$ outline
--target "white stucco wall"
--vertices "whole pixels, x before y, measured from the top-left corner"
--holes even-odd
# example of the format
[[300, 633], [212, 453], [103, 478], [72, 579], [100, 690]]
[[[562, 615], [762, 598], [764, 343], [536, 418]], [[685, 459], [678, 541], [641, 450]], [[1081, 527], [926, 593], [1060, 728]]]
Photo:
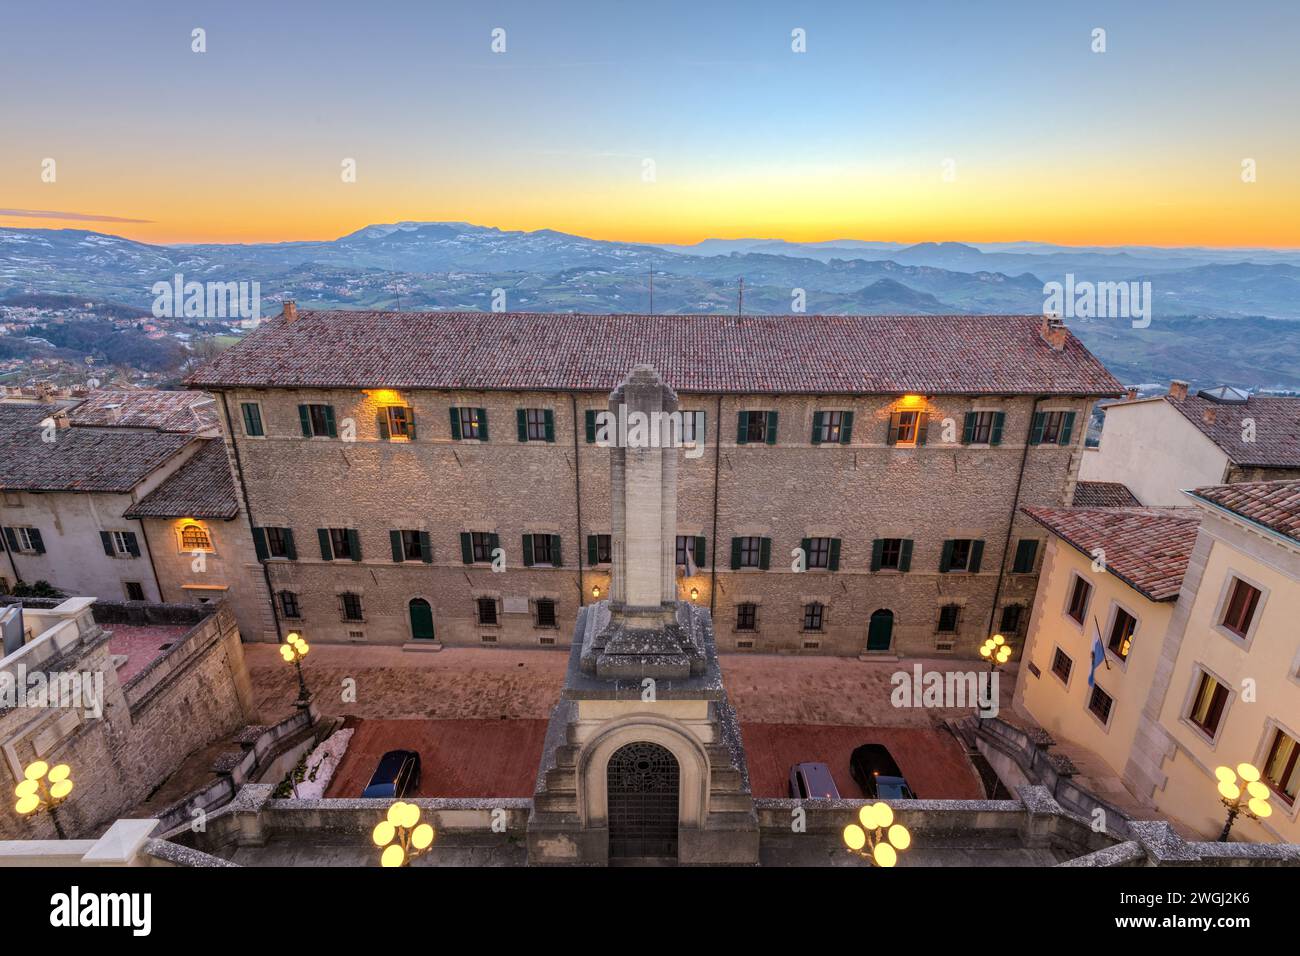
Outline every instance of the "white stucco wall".
[[1228, 467], [1228, 456], [1180, 413], [1161, 398], [1108, 405], [1099, 448], [1082, 456], [1079, 480], [1122, 482], [1144, 505], [1182, 507], [1189, 503], [1180, 490], [1223, 483]]

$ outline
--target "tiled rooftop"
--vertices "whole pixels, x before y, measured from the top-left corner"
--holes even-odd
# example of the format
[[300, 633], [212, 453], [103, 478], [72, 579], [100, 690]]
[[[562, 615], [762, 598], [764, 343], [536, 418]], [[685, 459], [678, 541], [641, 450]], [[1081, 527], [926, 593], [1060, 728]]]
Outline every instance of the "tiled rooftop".
[[1122, 386], [1073, 335], [1058, 352], [1040, 337], [1041, 316], [843, 316], [617, 315], [339, 311], [300, 311], [295, 321], [275, 318], [190, 376], [193, 387], [304, 387], [610, 391], [635, 364], [651, 363], [672, 387], [685, 392], [766, 393], [866, 393], [1119, 395]]
[[1243, 403], [1222, 403], [1192, 394], [1182, 400], [1166, 395], [1164, 399], [1177, 409], [1204, 434], [1224, 451], [1235, 464], [1245, 467], [1300, 468], [1300, 398], [1252, 395]]
[[1106, 570], [1153, 601], [1172, 601], [1177, 597], [1196, 538], [1200, 518], [1186, 509], [1094, 509], [1026, 507], [1021, 510], [1077, 550], [1091, 558], [1095, 549], [1102, 548]]
[[1125, 485], [1119, 482], [1085, 481], [1080, 480], [1076, 484], [1072, 503], [1075, 508], [1095, 508], [1140, 507], [1141, 503]]
[[144, 428], [170, 432], [192, 433], [218, 425], [215, 401], [210, 395], [193, 391], [172, 391], [145, 389], [128, 391], [103, 389], [94, 391], [80, 404], [69, 411], [71, 424], [78, 426], [111, 426], [127, 428]]
[[196, 518], [229, 519], [238, 515], [238, 504], [234, 485], [223, 441], [214, 438], [150, 493], [124, 512], [126, 518], [158, 517], [163, 518]]
[[1248, 520], [1300, 542], [1300, 480], [1240, 483], [1199, 488], [1188, 493], [1193, 496], [1232, 512]]
[[165, 433], [141, 429], [108, 429], [73, 427], [58, 429], [42, 428], [41, 424], [52, 412], [43, 406], [0, 406], [0, 488], [7, 490], [105, 492], [128, 492], [168, 459], [194, 439], [189, 434]]

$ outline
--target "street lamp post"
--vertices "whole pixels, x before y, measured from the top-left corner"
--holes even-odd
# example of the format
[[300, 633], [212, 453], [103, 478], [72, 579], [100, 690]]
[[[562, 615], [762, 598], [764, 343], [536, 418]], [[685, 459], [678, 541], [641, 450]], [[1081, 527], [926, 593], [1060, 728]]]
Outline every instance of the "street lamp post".
[[1228, 810], [1227, 817], [1218, 842], [1226, 842], [1236, 819], [1240, 814], [1257, 821], [1268, 818], [1272, 813], [1272, 807], [1269, 801], [1272, 792], [1261, 779], [1261, 772], [1250, 763], [1240, 763], [1235, 770], [1226, 766], [1220, 766], [1215, 770], [1221, 802]]
[[990, 662], [991, 670], [995, 670], [1009, 660], [1011, 655], [1011, 648], [1006, 642], [1004, 636], [999, 633], [986, 640], [980, 649], [980, 655]]
[[306, 685], [300, 661], [307, 655], [310, 645], [296, 632], [290, 632], [286, 638], [286, 643], [281, 646], [280, 651], [283, 660], [295, 664], [299, 689], [299, 697], [295, 705], [301, 710], [307, 710], [310, 704], [310, 694]]
[[412, 860], [427, 851], [435, 840], [436, 832], [431, 824], [419, 823], [420, 809], [416, 804], [399, 801], [390, 806], [386, 818], [375, 826], [372, 832], [373, 843], [382, 849], [381, 867], [407, 867]]
[[24, 779], [15, 788], [14, 794], [18, 798], [14, 810], [22, 817], [32, 817], [48, 810], [57, 835], [61, 840], [66, 838], [55, 810], [69, 795], [73, 787], [70, 777], [70, 767], [66, 764], [60, 764], [51, 768], [46, 761], [36, 760], [24, 769]]
[[883, 801], [862, 806], [859, 813], [860, 825], [851, 823], [844, 828], [843, 839], [849, 851], [876, 866], [886, 868], [896, 865], [899, 852], [909, 849], [911, 842], [911, 834], [904, 825], [895, 822], [892, 808]]

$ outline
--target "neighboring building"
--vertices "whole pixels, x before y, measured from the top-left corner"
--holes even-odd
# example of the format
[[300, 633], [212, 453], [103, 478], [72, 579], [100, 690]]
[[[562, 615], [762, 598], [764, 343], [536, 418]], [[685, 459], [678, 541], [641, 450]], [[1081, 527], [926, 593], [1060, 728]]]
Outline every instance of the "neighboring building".
[[0, 590], [44, 580], [65, 593], [91, 595], [103, 600], [203, 603], [228, 598], [242, 630], [257, 636], [273, 624], [264, 580], [253, 552], [251, 532], [236, 495], [212, 397], [194, 392], [153, 392], [94, 391], [83, 403], [61, 410], [44, 403], [0, 403]]
[[1249, 762], [1261, 769], [1272, 791], [1273, 816], [1259, 824], [1240, 817], [1232, 832], [1242, 838], [1300, 843], [1300, 629], [1300, 479], [1202, 488], [1188, 493], [1204, 517], [1144, 712], [1147, 718], [1124, 778], [1139, 797], [1153, 797], [1158, 809], [1208, 836], [1217, 835], [1226, 815], [1216, 792], [1215, 767]]
[[[1021, 659], [1014, 703], [1052, 735], [1082, 745], [1101, 757], [1117, 778], [1121, 776], [1129, 759], [1183, 577], [1196, 539], [1199, 516], [1190, 510], [1026, 508], [1026, 513], [1050, 532], [1037, 597]], [[1094, 669], [1094, 649], [1099, 639], [1105, 654]]]
[[1251, 395], [1226, 385], [1189, 395], [1187, 382], [1173, 381], [1167, 395], [1104, 404], [1105, 421], [1100, 446], [1084, 453], [1079, 474], [1081, 481], [1123, 483], [1145, 506], [1185, 506], [1182, 489], [1246, 481], [1277, 480], [1300, 477], [1300, 398]]
[[[1215, 768], [1249, 762], [1261, 769], [1272, 792], [1273, 816], [1259, 824], [1241, 816], [1232, 832], [1240, 839], [1300, 842], [1300, 639], [1294, 623], [1300, 618], [1300, 480], [1212, 486], [1187, 493], [1193, 509], [1025, 509], [1053, 533], [1016, 690], [1016, 703], [1046, 730], [1097, 753], [1138, 799], [1207, 838], [1218, 835], [1226, 814], [1216, 789]], [[1106, 649], [1092, 688], [1087, 684], [1097, 630]]]
[[[318, 641], [539, 645], [566, 643], [580, 608], [610, 588], [609, 450], [596, 444], [593, 417], [626, 371], [643, 362], [660, 369], [688, 412], [701, 414], [703, 449], [682, 462], [677, 528], [680, 595], [713, 609], [720, 649], [835, 653], [972, 653], [992, 629], [1020, 632], [1036, 585], [1042, 529], [1016, 513], [1021, 504], [1060, 506], [1071, 500], [1087, 416], [1096, 398], [1120, 394], [1120, 386], [1058, 321], [1032, 317], [667, 316], [458, 313], [298, 312], [292, 305], [191, 377], [190, 385], [217, 393], [242, 494], [275, 596], [279, 629], [296, 628]], [[811, 570], [795, 573], [793, 552], [803, 547]], [[504, 558], [504, 573], [492, 573], [493, 554]]]
[[1074, 508], [1111, 508], [1138, 507], [1142, 504], [1123, 483], [1079, 480], [1076, 484], [1072, 503]]

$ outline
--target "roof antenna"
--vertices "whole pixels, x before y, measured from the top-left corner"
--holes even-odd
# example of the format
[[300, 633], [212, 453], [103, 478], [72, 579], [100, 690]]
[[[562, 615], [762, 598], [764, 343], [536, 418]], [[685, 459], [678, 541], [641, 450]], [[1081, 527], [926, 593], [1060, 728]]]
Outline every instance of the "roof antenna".
[[649, 314], [654, 315], [654, 294], [653, 277], [654, 273], [653, 266], [653, 260], [651, 260], [651, 266], [649, 274]]
[[739, 282], [738, 307], [737, 315], [739, 319], [743, 314], [744, 279], [742, 275]]

